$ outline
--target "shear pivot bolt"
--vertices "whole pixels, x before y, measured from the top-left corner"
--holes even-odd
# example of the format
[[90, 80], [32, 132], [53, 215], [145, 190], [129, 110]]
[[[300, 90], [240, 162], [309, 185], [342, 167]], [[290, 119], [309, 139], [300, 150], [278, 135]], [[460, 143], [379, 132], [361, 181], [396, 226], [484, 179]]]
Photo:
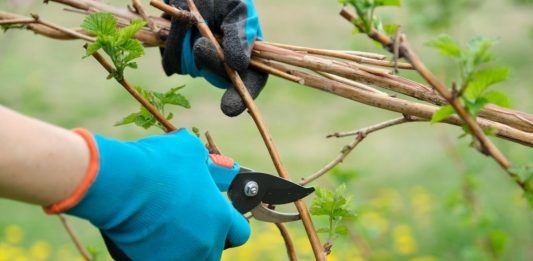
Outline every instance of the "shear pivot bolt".
[[258, 184], [254, 181], [249, 181], [245, 184], [244, 189], [244, 194], [249, 197], [253, 197], [257, 195], [258, 193], [259, 188]]

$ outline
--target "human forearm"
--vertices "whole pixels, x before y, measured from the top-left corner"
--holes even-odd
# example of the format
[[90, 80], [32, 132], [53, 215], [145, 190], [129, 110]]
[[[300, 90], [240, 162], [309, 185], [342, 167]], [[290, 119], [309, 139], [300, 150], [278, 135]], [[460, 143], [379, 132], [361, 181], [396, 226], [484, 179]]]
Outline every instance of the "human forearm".
[[0, 197], [12, 199], [40, 205], [48, 205], [61, 200], [69, 196], [81, 182], [87, 169], [89, 160], [89, 153], [85, 141], [78, 135], [72, 132], [32, 118], [19, 114], [4, 107], [0, 106], [0, 118], [2, 122], [0, 126]]

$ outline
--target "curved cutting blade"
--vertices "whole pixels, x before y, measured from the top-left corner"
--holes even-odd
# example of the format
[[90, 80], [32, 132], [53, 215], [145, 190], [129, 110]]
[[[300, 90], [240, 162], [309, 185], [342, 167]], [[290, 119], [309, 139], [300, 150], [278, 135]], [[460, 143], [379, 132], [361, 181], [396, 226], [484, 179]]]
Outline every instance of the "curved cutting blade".
[[250, 211], [252, 213], [254, 218], [261, 221], [273, 223], [283, 223], [288, 222], [295, 221], [300, 219], [300, 214], [298, 213], [284, 213], [273, 210], [266, 208], [261, 205], [259, 205]]
[[[261, 202], [269, 204], [284, 204], [296, 201], [305, 197], [313, 192], [315, 188], [306, 188], [282, 178], [267, 174], [258, 172], [239, 173], [232, 182], [232, 183], [228, 191], [228, 195], [236, 209], [243, 213], [247, 212], [258, 206]], [[255, 196], [249, 196], [245, 195], [244, 190], [246, 184], [252, 181], [258, 183], [258, 190]]]

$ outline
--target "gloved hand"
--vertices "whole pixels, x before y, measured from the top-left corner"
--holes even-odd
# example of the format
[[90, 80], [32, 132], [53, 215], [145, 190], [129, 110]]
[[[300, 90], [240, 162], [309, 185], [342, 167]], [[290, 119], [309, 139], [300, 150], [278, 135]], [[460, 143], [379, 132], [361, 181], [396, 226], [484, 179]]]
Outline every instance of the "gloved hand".
[[208, 153], [199, 139], [184, 129], [170, 134], [149, 137], [137, 141], [125, 142], [91, 134], [84, 130], [76, 130], [88, 143], [91, 153], [91, 163], [85, 179], [72, 197], [45, 208], [48, 213], [56, 213], [63, 212], [89, 220], [132, 260], [219, 260], [225, 245], [238, 246], [246, 242], [250, 233], [249, 225], [245, 218], [239, 213], [219, 191], [208, 170]]
[[[266, 83], [269, 75], [249, 66], [252, 46], [255, 40], [262, 40], [263, 36], [252, 0], [196, 0], [195, 2], [201, 14], [214, 34], [222, 36], [222, 45], [226, 63], [238, 72], [253, 98], [257, 97]], [[194, 25], [190, 25], [186, 22], [182, 22], [172, 18], [170, 33], [165, 46], [162, 50], [162, 58], [163, 67], [167, 75], [177, 74], [188, 74], [194, 77], [202, 76], [213, 85], [217, 87], [227, 89], [221, 100], [221, 109], [225, 115], [232, 117], [238, 115], [246, 109], [244, 102], [230, 81], [221, 62], [216, 55], [216, 49], [207, 38], [202, 37]], [[165, 0], [165, 2], [184, 10], [189, 10], [185, 0]]]

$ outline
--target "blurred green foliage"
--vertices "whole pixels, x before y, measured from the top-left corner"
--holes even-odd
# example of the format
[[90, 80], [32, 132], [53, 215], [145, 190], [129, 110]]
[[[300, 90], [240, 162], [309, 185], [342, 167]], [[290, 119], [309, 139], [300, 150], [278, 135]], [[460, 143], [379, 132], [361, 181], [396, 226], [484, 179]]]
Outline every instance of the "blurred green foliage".
[[435, 1], [417, 0], [408, 0], [403, 1], [412, 12], [410, 12], [411, 16], [410, 22], [424, 29], [431, 30], [439, 30], [446, 29], [461, 21], [461, 17], [476, 10], [482, 2], [481, 0], [439, 0]]

